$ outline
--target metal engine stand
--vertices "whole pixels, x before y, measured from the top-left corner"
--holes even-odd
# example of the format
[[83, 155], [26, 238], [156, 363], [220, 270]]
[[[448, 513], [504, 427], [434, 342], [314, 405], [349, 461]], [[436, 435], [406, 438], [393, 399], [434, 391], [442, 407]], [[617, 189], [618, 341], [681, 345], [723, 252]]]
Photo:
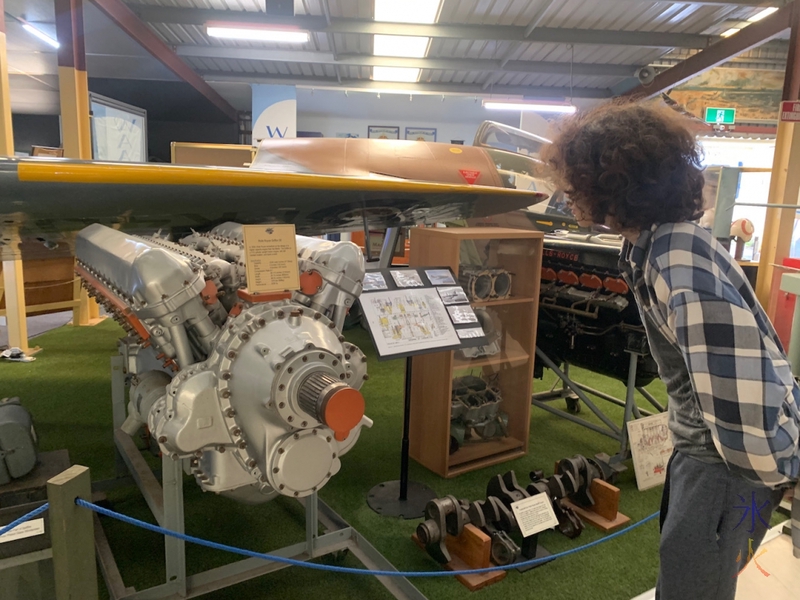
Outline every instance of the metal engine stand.
[[[610, 458], [610, 464], [620, 463], [630, 458], [630, 448], [627, 429], [628, 421], [646, 416], [652, 416], [652, 412], [639, 408], [634, 398], [637, 391], [660, 412], [667, 410], [645, 389], [635, 385], [637, 373], [637, 361], [642, 354], [631, 350], [625, 350], [629, 355], [629, 367], [625, 401], [575, 381], [569, 375], [570, 364], [565, 361], [563, 370], [537, 346], [536, 351], [537, 359], [541, 360], [547, 368], [551, 369], [562, 382], [561, 389], [532, 394], [532, 404], [547, 411], [618, 441], [620, 445], [618, 453]], [[588, 394], [625, 408], [621, 427], [614, 423], [590, 398]], [[586, 405], [602, 422], [605, 427], [588, 421], [574, 415], [580, 412], [581, 403]], [[557, 399], [566, 399], [568, 411], [553, 407], [547, 403]]]
[[[185, 541], [169, 536], [165, 536], [166, 583], [140, 591], [125, 586], [103, 532], [95, 515], [97, 551], [101, 569], [112, 600], [179, 599], [196, 597], [287, 567], [286, 564], [255, 558], [249, 558], [193, 575], [186, 575]], [[125, 419], [126, 388], [124, 362], [121, 356], [111, 358], [112, 378], [112, 405], [118, 476], [128, 471], [135, 481], [160, 526], [180, 533], [184, 532], [183, 461], [174, 461], [165, 455], [162, 459], [162, 480], [160, 484], [130, 436], [120, 429]], [[372, 545], [314, 494], [300, 500], [305, 507], [306, 541], [269, 552], [274, 555], [306, 561], [347, 549], [368, 569], [396, 571], [395, 567]], [[395, 598], [405, 600], [427, 600], [405, 577], [376, 577]], [[319, 535], [319, 524], [326, 530], [325, 534]]]

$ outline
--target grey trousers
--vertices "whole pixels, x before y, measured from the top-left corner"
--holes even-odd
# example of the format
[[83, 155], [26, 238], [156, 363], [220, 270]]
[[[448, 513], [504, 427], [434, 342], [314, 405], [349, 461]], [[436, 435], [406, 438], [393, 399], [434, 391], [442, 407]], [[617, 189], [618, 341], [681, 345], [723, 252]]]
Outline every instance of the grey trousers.
[[757, 565], [748, 559], [758, 556], [757, 550], [767, 530], [773, 510], [779, 505], [783, 491], [753, 485], [731, 473], [723, 463], [705, 463], [680, 452], [675, 452], [669, 462], [662, 500], [661, 517], [660, 570], [656, 593], [656, 600], [734, 600], [738, 575], [744, 569], [756, 569]]

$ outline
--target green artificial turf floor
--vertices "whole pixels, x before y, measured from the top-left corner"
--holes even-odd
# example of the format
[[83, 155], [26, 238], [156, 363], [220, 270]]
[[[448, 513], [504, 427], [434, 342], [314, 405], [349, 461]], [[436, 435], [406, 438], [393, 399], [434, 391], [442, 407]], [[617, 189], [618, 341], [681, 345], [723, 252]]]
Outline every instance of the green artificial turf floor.
[[[90, 467], [93, 481], [114, 477], [109, 362], [121, 330], [110, 320], [90, 328], [63, 327], [36, 338], [43, 350], [32, 364], [0, 363], [0, 397], [17, 395], [34, 416], [43, 451], [68, 448], [72, 462]], [[419, 522], [378, 517], [366, 504], [367, 491], [377, 483], [398, 478], [402, 427], [403, 361], [378, 362], [366, 331], [355, 329], [347, 332], [347, 338], [368, 353], [370, 378], [362, 389], [374, 427], [363, 431], [359, 442], [342, 460], [342, 469], [320, 493], [320, 497], [362, 534], [400, 570], [433, 570], [439, 567], [409, 539]], [[658, 526], [655, 520], [615, 540], [522, 574], [512, 571], [503, 582], [471, 594], [451, 577], [413, 580], [429, 600], [448, 600], [471, 597], [483, 600], [521, 598], [627, 600], [654, 586], [658, 568]], [[187, 534], [262, 552], [304, 541], [303, 513], [299, 503], [283, 497], [261, 506], [246, 506], [203, 492], [187, 477], [184, 487]], [[459, 498], [481, 499], [490, 476], [514, 468], [521, 482], [527, 482], [527, 473], [534, 468], [551, 475], [554, 461], [579, 452], [590, 457], [599, 452], [614, 454], [619, 445], [609, 438], [532, 407], [529, 453], [526, 457], [446, 480], [411, 461], [410, 479], [429, 485], [441, 496], [451, 494]], [[392, 598], [373, 577], [323, 573], [293, 567], [204, 596], [211, 599]], [[103, 524], [126, 585], [141, 589], [164, 582], [163, 544], [158, 535], [104, 518]], [[636, 522], [658, 510], [661, 488], [638, 492], [632, 466], [620, 476], [621, 511]], [[154, 522], [137, 488], [127, 487], [109, 491], [108, 497], [115, 511]], [[190, 574], [231, 562], [239, 557], [187, 544], [187, 563]], [[589, 525], [578, 539], [570, 540], [553, 531], [542, 534], [539, 542], [555, 553], [604, 537]], [[575, 368], [571, 374], [578, 381], [623, 398], [624, 384]], [[601, 401], [602, 408], [618, 423], [622, 409]], [[548, 371], [545, 381], [534, 380], [535, 391], [548, 390], [554, 379]], [[647, 388], [662, 402], [666, 399], [662, 384], [655, 382]], [[361, 564], [348, 555], [335, 564], [357, 567]], [[596, 421], [595, 417], [583, 409], [582, 416]], [[108, 597], [102, 585], [100, 597]]]

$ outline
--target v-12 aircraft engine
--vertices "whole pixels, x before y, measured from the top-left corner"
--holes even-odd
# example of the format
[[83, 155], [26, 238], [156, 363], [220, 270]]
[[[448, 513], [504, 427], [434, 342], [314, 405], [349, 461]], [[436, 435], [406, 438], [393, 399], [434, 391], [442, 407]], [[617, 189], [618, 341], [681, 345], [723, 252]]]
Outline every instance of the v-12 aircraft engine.
[[319, 489], [340, 469], [340, 458], [355, 444], [363, 426], [371, 426], [359, 388], [367, 377], [365, 356], [358, 347], [346, 342], [341, 332], [346, 313], [361, 292], [365, 266], [360, 249], [353, 244], [296, 236], [302, 289], [278, 298], [248, 292], [241, 225], [226, 222], [208, 233], [195, 233], [176, 243], [157, 237], [137, 237], [96, 224], [81, 230], [76, 241], [77, 271], [90, 292], [129, 332], [119, 343], [130, 379], [130, 400], [123, 430], [133, 436], [145, 423], [164, 454], [176, 460], [185, 458], [200, 488], [249, 503], [264, 502], [278, 495], [304, 497]]
[[[544, 245], [537, 340], [537, 346], [556, 363], [566, 362], [627, 382], [630, 368], [628, 352], [637, 354], [636, 387], [645, 386], [658, 376], [657, 367], [650, 353], [643, 325], [632, 294], [620, 273], [618, 264], [621, 242], [592, 235], [569, 234], [557, 236], [546, 235]], [[544, 365], [538, 360], [535, 365], [535, 376], [541, 378]]]

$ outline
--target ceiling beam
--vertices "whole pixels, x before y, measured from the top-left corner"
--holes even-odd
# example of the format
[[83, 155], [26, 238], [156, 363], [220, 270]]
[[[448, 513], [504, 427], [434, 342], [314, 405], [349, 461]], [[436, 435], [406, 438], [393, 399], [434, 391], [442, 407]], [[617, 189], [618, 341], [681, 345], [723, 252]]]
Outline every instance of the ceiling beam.
[[[229, 72], [200, 71], [201, 74], [207, 82], [232, 83], [259, 83], [283, 85], [293, 85], [318, 89], [397, 91], [412, 94], [453, 94], [485, 96], [480, 84], [436, 83], [406, 83], [384, 82], [356, 79], [342, 79], [341, 84], [334, 78], [311, 78], [276, 75], [261, 75], [254, 73], [233, 74]], [[602, 99], [610, 98], [612, 94], [609, 89], [589, 88], [545, 87], [500, 85], [493, 88], [493, 95], [524, 96], [534, 98], [565, 99], [570, 97], [577, 98]]]
[[384, 66], [416, 68], [434, 70], [481, 71], [562, 75], [628, 77], [633, 75], [639, 66], [633, 65], [605, 64], [590, 64], [582, 63], [572, 65], [562, 62], [506, 61], [505, 68], [501, 68], [501, 61], [484, 59], [418, 58], [387, 57], [359, 54], [349, 54], [339, 55], [338, 60], [332, 53], [322, 52], [271, 50], [213, 46], [182, 45], [175, 48], [178, 56], [188, 57], [318, 64], [345, 66]]
[[91, 0], [108, 18], [177, 76], [190, 85], [208, 100], [227, 117], [234, 122], [238, 121], [238, 111], [196, 73], [120, 0]]
[[369, 20], [331, 17], [329, 26], [324, 16], [298, 15], [292, 18], [270, 16], [260, 12], [230, 11], [207, 9], [194, 9], [137, 5], [132, 8], [143, 21], [154, 23], [166, 23], [203, 26], [206, 22], [216, 22], [286, 26], [327, 34], [379, 34], [474, 40], [518, 41], [553, 43], [604, 45], [621, 45], [662, 48], [706, 48], [718, 37], [695, 34], [662, 32], [618, 31], [537, 27], [527, 35], [528, 26], [514, 26], [451, 24], [416, 24], [380, 22]]
[[726, 62], [738, 55], [762, 44], [780, 34], [789, 26], [794, 4], [799, 0], [795, 0], [762, 20], [751, 24], [734, 34], [693, 55], [682, 62], [658, 74], [648, 86], [639, 85], [620, 95], [623, 97], [644, 99], [653, 97], [685, 82], [703, 72]]

